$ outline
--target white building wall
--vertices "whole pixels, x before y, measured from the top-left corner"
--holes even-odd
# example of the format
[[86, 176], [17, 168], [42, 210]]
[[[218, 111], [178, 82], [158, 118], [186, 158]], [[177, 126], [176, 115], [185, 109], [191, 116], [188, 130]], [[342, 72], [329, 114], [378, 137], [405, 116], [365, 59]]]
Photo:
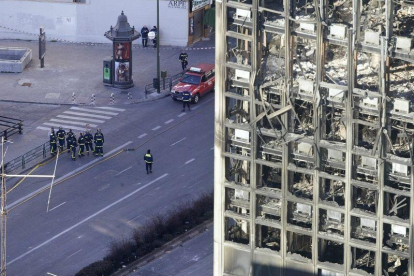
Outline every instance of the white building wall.
[[[103, 35], [111, 26], [115, 26], [119, 15], [123, 10], [131, 26], [135, 26], [139, 30], [146, 24], [150, 30], [156, 23], [156, 0], [86, 0], [86, 3], [80, 3], [64, 2], [67, 0], [0, 0], [0, 39], [37, 39], [39, 28], [44, 26], [48, 39], [55, 38], [78, 42], [110, 43]], [[161, 45], [186, 46], [188, 41], [188, 0], [178, 7], [174, 7], [169, 0], [160, 0], [160, 27]], [[13, 29], [18, 31], [8, 30]]]

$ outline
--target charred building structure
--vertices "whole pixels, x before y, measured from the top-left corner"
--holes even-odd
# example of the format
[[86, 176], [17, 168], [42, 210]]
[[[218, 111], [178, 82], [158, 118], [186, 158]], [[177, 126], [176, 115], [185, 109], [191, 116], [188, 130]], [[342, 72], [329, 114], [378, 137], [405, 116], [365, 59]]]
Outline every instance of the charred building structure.
[[414, 1], [350, 0], [216, 0], [215, 196], [215, 246], [214, 275], [414, 275], [413, 257], [413, 203], [414, 67]]

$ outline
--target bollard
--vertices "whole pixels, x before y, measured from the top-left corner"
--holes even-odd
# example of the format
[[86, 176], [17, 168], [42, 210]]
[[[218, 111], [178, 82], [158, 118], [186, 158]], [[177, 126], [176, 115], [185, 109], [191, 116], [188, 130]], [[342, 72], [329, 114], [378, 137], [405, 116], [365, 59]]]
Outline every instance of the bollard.
[[22, 159], [22, 169], [25, 169], [25, 158], [23, 154]]
[[92, 94], [91, 97], [91, 105], [95, 105], [95, 94]]
[[43, 146], [43, 158], [46, 158], [46, 147], [44, 143]]
[[5, 141], [7, 141], [8, 137], [7, 134], [8, 136], [7, 131], [8, 130], [4, 130], [3, 135]]
[[72, 104], [75, 104], [76, 102], [76, 97], [75, 92], [73, 92], [72, 97]]
[[19, 134], [22, 134], [22, 122], [19, 122], [18, 124]]
[[110, 98], [111, 96], [110, 103], [110, 104], [114, 104], [114, 93], [111, 93], [111, 94]]
[[132, 100], [132, 93], [130, 92], [128, 92], [128, 100]]

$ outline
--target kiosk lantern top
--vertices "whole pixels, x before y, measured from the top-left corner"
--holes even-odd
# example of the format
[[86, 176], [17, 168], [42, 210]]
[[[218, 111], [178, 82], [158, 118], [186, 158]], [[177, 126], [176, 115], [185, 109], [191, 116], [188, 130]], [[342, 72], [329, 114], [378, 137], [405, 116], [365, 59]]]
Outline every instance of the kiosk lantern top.
[[124, 13], [123, 10], [120, 16], [118, 16], [118, 20], [116, 25], [115, 27], [111, 27], [109, 31], [105, 32], [104, 36], [112, 41], [132, 41], [140, 37], [140, 33], [133, 27], [131, 28], [128, 22], [127, 17]]

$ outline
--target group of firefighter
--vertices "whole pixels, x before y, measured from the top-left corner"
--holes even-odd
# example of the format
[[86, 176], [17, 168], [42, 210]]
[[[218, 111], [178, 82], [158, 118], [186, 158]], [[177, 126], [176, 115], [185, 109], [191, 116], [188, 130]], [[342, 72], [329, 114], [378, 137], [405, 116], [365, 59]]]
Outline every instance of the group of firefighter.
[[[89, 151], [96, 156], [103, 156], [103, 152], [104, 136], [99, 128], [98, 128], [96, 133], [93, 136], [88, 129], [85, 133], [80, 133], [78, 139], [71, 129], [67, 132], [61, 127], [59, 127], [59, 130], [55, 133], [53, 126], [49, 135], [50, 147], [50, 151], [52, 155], [57, 154], [59, 148], [59, 153], [63, 152], [66, 145], [67, 152], [71, 153], [71, 157], [74, 162], [76, 159], [76, 154], [80, 157], [85, 156], [85, 148], [86, 150], [86, 154], [89, 155]], [[79, 151], [76, 150], [79, 145]], [[95, 147], [92, 145], [95, 144]]]

